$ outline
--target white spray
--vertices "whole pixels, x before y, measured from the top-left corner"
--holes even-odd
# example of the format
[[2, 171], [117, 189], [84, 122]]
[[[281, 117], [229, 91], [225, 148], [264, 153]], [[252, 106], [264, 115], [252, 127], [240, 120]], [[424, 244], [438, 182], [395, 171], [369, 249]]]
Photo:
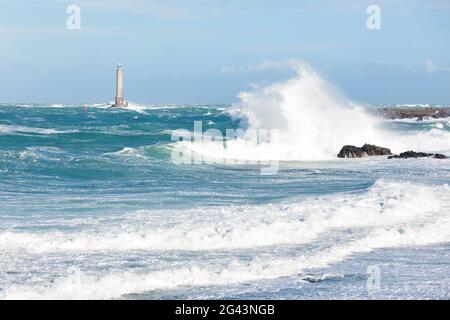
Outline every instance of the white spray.
[[365, 113], [362, 107], [356, 105], [348, 100], [322, 78], [310, 67], [304, 63], [297, 61], [290, 63], [297, 73], [294, 78], [284, 82], [278, 82], [267, 87], [259, 88], [252, 92], [244, 92], [239, 95], [241, 101], [240, 105], [241, 115], [247, 119], [246, 125], [250, 128], [275, 128], [280, 130], [279, 140], [273, 151], [276, 158], [286, 160], [325, 160], [335, 158], [341, 147], [347, 144], [361, 145], [368, 142], [374, 143], [381, 140], [382, 133], [378, 126], [377, 120]]
[[250, 92], [239, 93], [240, 102], [231, 111], [233, 116], [242, 120], [242, 128], [249, 130], [277, 130], [277, 140], [252, 146], [241, 139], [226, 142], [225, 151], [222, 143], [210, 142], [185, 146], [206, 157], [216, 158], [219, 153], [223, 158], [265, 161], [274, 160], [299, 160], [304, 161], [333, 160], [344, 145], [361, 146], [368, 143], [390, 148], [396, 153], [409, 150], [432, 152], [450, 152], [450, 132], [436, 129], [427, 132], [409, 133], [393, 132], [382, 128], [382, 120], [368, 113], [365, 108], [349, 100], [304, 62], [292, 61], [288, 63], [296, 72], [296, 76], [286, 81], [277, 82], [265, 87], [258, 87]]

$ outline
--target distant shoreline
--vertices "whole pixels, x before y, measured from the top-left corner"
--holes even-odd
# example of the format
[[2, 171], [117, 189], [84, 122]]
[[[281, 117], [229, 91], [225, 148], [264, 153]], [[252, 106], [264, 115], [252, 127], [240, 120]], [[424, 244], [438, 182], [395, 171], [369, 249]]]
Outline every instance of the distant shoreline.
[[386, 107], [374, 109], [374, 113], [387, 119], [406, 119], [417, 118], [420, 122], [420, 120], [424, 120], [444, 118], [450, 117], [450, 107], [444, 107], [446, 108], [438, 107], [425, 107], [427, 108], [419, 107], [406, 107], [398, 108]]
[[[392, 106], [367, 108], [368, 112], [375, 115], [389, 120], [402, 119], [416, 119], [419, 121], [446, 118], [450, 118], [450, 107], [430, 106], [429, 107], [407, 106], [396, 107]], [[110, 103], [0, 103], [0, 107], [7, 106], [17, 106], [21, 107], [24, 106], [30, 107], [34, 106], [45, 107], [58, 107], [73, 106], [77, 107], [96, 106], [110, 106]], [[209, 105], [204, 103], [191, 103], [189, 104], [179, 104], [182, 105]], [[153, 105], [170, 106], [177, 106], [178, 104], [171, 103], [173, 104], [155, 104]], [[219, 103], [211, 104], [211, 105], [222, 106], [226, 106], [229, 104]]]

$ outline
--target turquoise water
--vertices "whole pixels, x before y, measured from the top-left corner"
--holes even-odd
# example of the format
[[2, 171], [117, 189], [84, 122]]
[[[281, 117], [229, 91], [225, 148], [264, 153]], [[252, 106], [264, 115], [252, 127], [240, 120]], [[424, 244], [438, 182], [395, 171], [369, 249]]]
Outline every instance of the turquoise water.
[[[175, 165], [170, 157], [178, 144], [171, 141], [171, 134], [178, 128], [194, 130], [194, 121], [202, 121], [204, 129], [215, 128], [221, 131], [242, 126], [242, 119], [232, 115], [228, 105], [165, 105], [141, 106], [132, 110], [112, 109], [104, 105], [14, 105], [2, 104], [0, 112], [0, 298], [91, 298], [95, 299], [226, 298], [449, 298], [450, 188], [450, 160], [421, 159], [389, 160], [383, 157], [310, 161], [281, 161], [279, 172], [264, 177], [256, 165], [198, 164]], [[450, 155], [450, 119], [430, 121], [385, 121], [382, 126], [402, 137], [425, 137], [427, 142], [420, 151], [438, 151]], [[380, 270], [380, 286], [374, 289], [367, 286], [367, 268], [372, 266]]]

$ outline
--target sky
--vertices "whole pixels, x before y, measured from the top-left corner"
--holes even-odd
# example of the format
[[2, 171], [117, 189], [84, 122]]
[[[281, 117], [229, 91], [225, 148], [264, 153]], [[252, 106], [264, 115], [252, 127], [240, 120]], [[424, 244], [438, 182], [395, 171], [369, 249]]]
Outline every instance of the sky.
[[[100, 103], [114, 100], [115, 69], [118, 62], [124, 65], [125, 99], [138, 103], [232, 103], [237, 101], [239, 92], [247, 90], [253, 85], [264, 85], [292, 77], [293, 73], [284, 62], [294, 59], [306, 61], [347, 96], [355, 101], [370, 104], [424, 103], [435, 104], [450, 104], [450, 1], [444, 0], [328, 0], [121, 0], [0, 0], [0, 102]], [[380, 7], [381, 29], [370, 30], [366, 25], [371, 14], [366, 11], [369, 4]], [[73, 13], [67, 13], [68, 5], [76, 5], [80, 10], [80, 29], [71, 29], [66, 26]]]

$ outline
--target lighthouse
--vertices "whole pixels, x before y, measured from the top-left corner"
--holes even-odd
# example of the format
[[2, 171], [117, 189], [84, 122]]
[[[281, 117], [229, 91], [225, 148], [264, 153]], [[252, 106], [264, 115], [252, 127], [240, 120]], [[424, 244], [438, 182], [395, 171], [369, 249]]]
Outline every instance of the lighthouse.
[[117, 68], [116, 75], [116, 92], [115, 103], [111, 106], [114, 107], [127, 107], [129, 103], [124, 100], [123, 91], [123, 69], [121, 64], [119, 63]]

